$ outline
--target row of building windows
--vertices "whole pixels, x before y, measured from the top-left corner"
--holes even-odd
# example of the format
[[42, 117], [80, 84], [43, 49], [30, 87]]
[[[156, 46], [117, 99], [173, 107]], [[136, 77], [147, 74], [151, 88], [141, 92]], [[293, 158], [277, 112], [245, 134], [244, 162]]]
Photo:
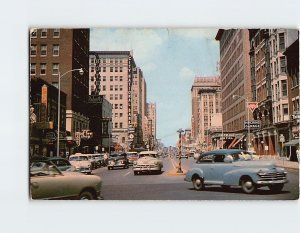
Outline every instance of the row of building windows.
[[[39, 66], [40, 73], [38, 74], [42, 75], [46, 75], [47, 71], [47, 64], [45, 63], [40, 63]], [[52, 74], [54, 75], [58, 75], [59, 71], [59, 63], [52, 63]], [[33, 75], [37, 75], [37, 64], [35, 63], [31, 63], [30, 66], [30, 74]]]
[[[48, 36], [48, 30], [46, 29], [41, 29], [40, 32], [40, 38], [47, 38]], [[60, 29], [53, 29], [52, 37], [55, 38], [60, 38]], [[31, 38], [37, 38], [38, 36], [38, 31], [37, 29], [33, 29], [32, 31], [31, 29]]]
[[[108, 68], [108, 67], [102, 67], [98, 66], [98, 67], [91, 66], [91, 72], [95, 72], [95, 70], [101, 72], [107, 72], [106, 68]], [[123, 72], [123, 68], [122, 66], [118, 67], [117, 66], [115, 67], [111, 66], [110, 68], [109, 66], [109, 70], [111, 72]]]
[[[41, 44], [40, 47], [40, 56], [47, 56], [48, 47], [47, 44]], [[59, 56], [60, 46], [57, 44], [53, 44], [52, 47], [52, 56]], [[31, 44], [30, 51], [30, 56], [36, 56], [38, 51], [37, 50], [37, 45], [35, 44]]]
[[119, 122], [115, 122], [114, 124], [114, 128], [123, 128], [123, 123], [121, 122], [117, 123]]
[[[96, 79], [97, 81], [101, 81], [105, 82], [107, 80], [106, 76], [102, 76], [101, 78], [101, 76], [97, 78], [95, 77], [97, 76], [91, 76], [91, 81], [94, 81]], [[122, 82], [123, 80], [123, 76], [117, 76], [113, 77], [115, 76], [110, 76], [110, 79], [108, 79], [112, 82], [113, 81], [118, 81]]]
[[[108, 63], [113, 64], [113, 63], [118, 64], [118, 63], [122, 64], [123, 63], [123, 59], [118, 58], [112, 59], [108, 59], [104, 58], [98, 59], [92, 58], [91, 59], [90, 58], [91, 64], [95, 64], [97, 63], [102, 64], [100, 63], [104, 64]], [[124, 63], [126, 60], [127, 59], [124, 59]]]

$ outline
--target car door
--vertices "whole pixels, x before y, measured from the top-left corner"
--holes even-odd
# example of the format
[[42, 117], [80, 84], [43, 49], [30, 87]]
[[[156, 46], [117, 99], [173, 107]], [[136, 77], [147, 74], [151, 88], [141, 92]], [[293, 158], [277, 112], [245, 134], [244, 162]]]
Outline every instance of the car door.
[[208, 154], [204, 155], [200, 158], [199, 159], [197, 163], [199, 163], [198, 168], [200, 168], [201, 169], [203, 173], [204, 183], [208, 184], [212, 184], [214, 181], [213, 166], [211, 165], [213, 165], [212, 161], [213, 163], [214, 154]]
[[211, 172], [212, 170], [212, 175], [213, 183], [218, 184], [222, 184], [224, 183], [223, 179], [224, 175], [225, 174], [230, 170], [232, 169], [232, 163], [226, 163], [225, 164], [224, 159], [226, 155], [221, 153], [219, 154], [215, 154], [214, 157]]

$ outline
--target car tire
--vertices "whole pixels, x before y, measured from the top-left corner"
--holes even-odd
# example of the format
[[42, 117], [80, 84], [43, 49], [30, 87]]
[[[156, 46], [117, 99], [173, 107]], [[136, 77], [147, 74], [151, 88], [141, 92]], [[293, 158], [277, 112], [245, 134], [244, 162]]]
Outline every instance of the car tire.
[[134, 175], [138, 175], [138, 172], [136, 171], [134, 171]]
[[92, 194], [93, 193], [87, 192], [89, 191], [85, 191], [81, 193], [79, 197], [79, 200], [93, 200], [94, 198]]
[[110, 166], [109, 168], [108, 166], [108, 170], [111, 170]]
[[280, 193], [284, 186], [284, 184], [276, 184], [272, 185], [268, 186], [268, 187], [270, 190], [271, 191], [275, 193]]
[[247, 194], [251, 194], [255, 192], [256, 190], [256, 186], [255, 184], [250, 177], [246, 177], [248, 178], [244, 178], [241, 180], [241, 184], [243, 192]]
[[203, 190], [204, 188], [204, 186], [203, 179], [198, 176], [194, 176], [196, 177], [193, 177], [192, 181], [194, 189], [198, 191]]

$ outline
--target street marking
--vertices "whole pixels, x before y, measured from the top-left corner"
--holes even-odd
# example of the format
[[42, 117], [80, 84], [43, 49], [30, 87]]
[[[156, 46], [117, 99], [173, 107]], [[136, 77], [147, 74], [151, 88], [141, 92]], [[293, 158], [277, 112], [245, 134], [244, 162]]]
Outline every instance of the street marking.
[[130, 174], [130, 172], [127, 172], [127, 173], [122, 176], [126, 176]]

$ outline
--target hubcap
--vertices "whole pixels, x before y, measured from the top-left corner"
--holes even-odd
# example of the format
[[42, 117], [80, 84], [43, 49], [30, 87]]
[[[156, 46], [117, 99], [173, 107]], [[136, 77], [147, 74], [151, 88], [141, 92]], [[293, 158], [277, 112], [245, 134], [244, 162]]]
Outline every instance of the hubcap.
[[251, 189], [253, 186], [252, 182], [250, 181], [246, 181], [244, 184], [247, 189]]

